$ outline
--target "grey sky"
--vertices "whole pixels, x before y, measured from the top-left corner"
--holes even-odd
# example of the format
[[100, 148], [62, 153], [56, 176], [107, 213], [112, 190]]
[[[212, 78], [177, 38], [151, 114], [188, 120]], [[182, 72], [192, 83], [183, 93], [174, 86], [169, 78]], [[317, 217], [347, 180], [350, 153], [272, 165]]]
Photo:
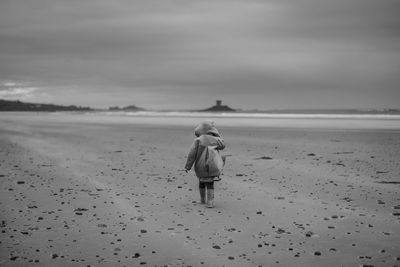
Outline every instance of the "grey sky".
[[128, 0], [0, 0], [0, 98], [39, 102], [87, 105], [98, 107], [133, 104], [151, 108], [199, 108], [211, 105], [215, 99], [222, 99], [233, 107], [266, 109], [279, 108], [400, 108], [400, 2], [396, 0], [230, 0], [197, 1], [185, 0], [134, 1]]

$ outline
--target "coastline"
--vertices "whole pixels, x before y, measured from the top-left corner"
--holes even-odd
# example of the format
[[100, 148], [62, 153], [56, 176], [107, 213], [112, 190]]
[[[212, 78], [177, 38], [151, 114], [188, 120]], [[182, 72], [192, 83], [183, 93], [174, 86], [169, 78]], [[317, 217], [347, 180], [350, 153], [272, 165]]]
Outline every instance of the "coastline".
[[136, 124], [149, 125], [168, 125], [192, 127], [194, 123], [204, 120], [212, 120], [221, 126], [228, 127], [241, 127], [264, 128], [293, 129], [344, 130], [369, 130], [373, 131], [388, 130], [396, 131], [400, 130], [400, 115], [366, 115], [344, 114], [281, 114], [277, 115], [271, 114], [249, 114], [245, 115], [238, 113], [212, 113], [200, 112], [196, 113], [174, 112], [102, 112], [4, 112], [0, 113], [3, 120], [12, 122], [16, 119], [21, 118], [28, 117], [33, 121], [47, 121], [50, 123], [68, 122], [72, 123], [107, 124], [128, 124], [132, 125]]

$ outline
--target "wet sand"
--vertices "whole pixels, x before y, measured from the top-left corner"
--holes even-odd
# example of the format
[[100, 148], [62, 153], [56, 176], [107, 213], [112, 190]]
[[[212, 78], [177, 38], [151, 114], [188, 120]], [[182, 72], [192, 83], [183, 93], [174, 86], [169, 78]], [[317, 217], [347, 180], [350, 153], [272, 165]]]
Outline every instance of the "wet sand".
[[187, 151], [194, 137], [193, 128], [199, 121], [193, 117], [193, 126], [183, 125], [132, 123], [119, 123], [97, 120], [91, 123], [77, 115], [56, 118], [45, 114], [12, 114], [2, 113], [0, 119], [0, 266], [308, 266], [400, 266], [400, 131], [381, 130], [239, 127], [224, 126], [219, 128], [228, 145], [224, 154], [229, 154], [222, 181], [216, 184], [215, 208], [209, 209], [200, 204], [197, 181], [193, 172], [186, 174], [183, 170]]

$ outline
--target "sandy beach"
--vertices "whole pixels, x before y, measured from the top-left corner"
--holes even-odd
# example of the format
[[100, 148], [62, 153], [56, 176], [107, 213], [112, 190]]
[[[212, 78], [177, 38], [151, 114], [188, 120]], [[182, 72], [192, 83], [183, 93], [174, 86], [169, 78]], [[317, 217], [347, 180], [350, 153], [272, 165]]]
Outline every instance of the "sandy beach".
[[91, 120], [79, 114], [58, 115], [45, 113], [2, 113], [0, 117], [0, 266], [400, 266], [400, 129], [354, 129], [299, 127], [263, 127], [217, 124], [227, 144], [224, 154], [229, 155], [221, 182], [216, 183], [215, 207], [211, 209], [199, 204], [198, 181], [193, 172], [186, 174], [183, 169], [188, 149], [194, 138], [193, 130], [201, 118], [185, 118], [186, 123], [147, 123], [145, 118], [139, 121], [127, 118], [117, 122], [111, 118]]

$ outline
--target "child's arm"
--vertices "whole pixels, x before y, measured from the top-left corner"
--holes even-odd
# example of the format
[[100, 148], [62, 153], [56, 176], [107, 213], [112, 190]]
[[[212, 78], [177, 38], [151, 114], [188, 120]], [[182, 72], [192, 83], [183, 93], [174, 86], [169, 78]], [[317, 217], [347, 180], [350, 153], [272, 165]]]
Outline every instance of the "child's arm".
[[185, 163], [185, 168], [186, 170], [190, 170], [196, 159], [197, 152], [199, 143], [199, 140], [197, 139], [195, 139], [190, 148], [189, 151], [187, 158], [186, 165]]
[[221, 138], [217, 138], [217, 149], [219, 150], [223, 150], [225, 148], [225, 144], [223, 139]]

